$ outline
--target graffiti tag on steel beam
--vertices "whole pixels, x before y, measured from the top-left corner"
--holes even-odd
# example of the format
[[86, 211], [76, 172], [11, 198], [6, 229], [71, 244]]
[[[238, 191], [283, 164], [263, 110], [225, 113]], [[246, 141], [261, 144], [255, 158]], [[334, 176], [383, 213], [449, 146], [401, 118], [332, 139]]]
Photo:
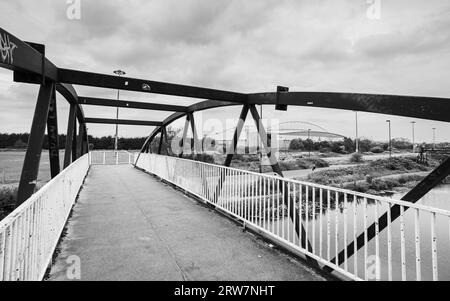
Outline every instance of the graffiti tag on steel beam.
[[17, 45], [11, 42], [8, 34], [4, 33], [5, 34], [0, 34], [0, 47], [1, 59], [3, 63], [9, 64], [13, 64], [14, 52], [14, 51], [17, 47]]

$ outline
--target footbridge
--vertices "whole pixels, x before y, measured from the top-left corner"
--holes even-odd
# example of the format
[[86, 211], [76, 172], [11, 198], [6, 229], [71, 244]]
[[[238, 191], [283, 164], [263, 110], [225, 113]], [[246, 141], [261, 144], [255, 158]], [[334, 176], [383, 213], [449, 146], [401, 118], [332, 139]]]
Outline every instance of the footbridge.
[[[273, 105], [277, 110], [284, 111], [290, 106], [306, 106], [369, 112], [450, 122], [450, 99], [409, 96], [312, 92], [291, 92], [285, 87], [278, 87], [276, 92], [249, 94], [123, 77], [59, 68], [45, 57], [45, 45], [22, 41], [1, 28], [1, 67], [13, 70], [15, 81], [40, 86], [18, 191], [17, 209], [0, 222], [0, 280], [63, 280], [76, 278], [76, 264], [81, 268], [81, 280], [323, 280], [333, 277], [348, 280], [450, 280], [450, 212], [421, 204], [420, 199], [450, 174], [450, 162], [448, 158], [400, 200], [386, 198], [285, 178], [272, 151], [255, 105]], [[228, 148], [224, 165], [215, 165], [181, 158], [182, 152], [176, 156], [163, 155], [167, 126], [181, 118], [186, 118], [181, 147], [187, 144], [187, 133], [190, 127], [194, 140], [194, 152], [203, 153], [203, 147], [197, 136], [194, 112], [235, 105], [243, 107], [233, 138]], [[113, 154], [89, 151], [86, 123], [121, 124], [153, 127], [140, 152]], [[250, 111], [275, 175], [260, 174], [230, 167], [244, 123]], [[187, 107], [173, 105], [94, 98], [77, 94], [73, 85], [77, 85], [194, 98], [202, 101]], [[174, 112], [164, 120], [113, 120], [84, 117], [84, 105], [116, 107]], [[59, 160], [56, 93], [60, 93], [70, 104], [66, 144], [62, 168]], [[52, 180], [35, 192], [44, 135], [47, 130]], [[152, 145], [159, 135], [158, 150], [152, 154]]]

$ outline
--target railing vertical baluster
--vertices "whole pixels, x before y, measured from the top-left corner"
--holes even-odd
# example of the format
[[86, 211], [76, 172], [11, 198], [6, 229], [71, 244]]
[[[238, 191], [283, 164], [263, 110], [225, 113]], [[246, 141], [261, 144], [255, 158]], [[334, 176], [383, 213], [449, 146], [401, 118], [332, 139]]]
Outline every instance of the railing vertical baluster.
[[275, 234], [275, 181], [273, 177], [271, 180], [271, 200], [272, 200], [271, 204], [272, 222], [272, 233]]
[[364, 197], [363, 202], [363, 215], [364, 223], [363, 221], [364, 233], [364, 278], [367, 282], [368, 278], [368, 270], [367, 272], [368, 265], [367, 267], [368, 261], [368, 248], [367, 243], [368, 245], [367, 228], [367, 218], [368, 220], [367, 213], [367, 199], [368, 198]]
[[[335, 193], [335, 258], [339, 253], [339, 207], [339, 193], [337, 190]], [[335, 262], [336, 266], [340, 266], [339, 265], [337, 261]]]
[[322, 259], [323, 255], [323, 190], [321, 187], [319, 190], [319, 224], [319, 255]]
[[[373, 200], [375, 201], [375, 257], [378, 262], [379, 260], [380, 262], [379, 249], [379, 221], [378, 223], [379, 217], [379, 213], [378, 215], [379, 209], [379, 203], [377, 200]], [[377, 270], [381, 267], [380, 266], [382, 265], [377, 262], [376, 267], [376, 280], [379, 281], [380, 273], [381, 272]]]
[[290, 228], [291, 222], [292, 222], [290, 218], [291, 214], [289, 213], [291, 213], [290, 190], [290, 182], [285, 182], [285, 185], [282, 186], [288, 185], [287, 186], [287, 201], [286, 199], [287, 205], [287, 224], [286, 222], [287, 230], [287, 241], [290, 242]]
[[392, 208], [391, 204], [389, 204], [387, 212], [387, 229], [388, 257], [388, 280], [391, 281], [392, 281], [392, 232], [391, 228], [392, 224], [391, 219], [391, 208]]
[[242, 172], [238, 171], [237, 182], [237, 196], [238, 216], [242, 218], [242, 214], [241, 199], [241, 173]]
[[327, 261], [329, 262], [331, 259], [331, 211], [331, 201], [330, 203], [331, 194], [330, 190], [327, 190]]
[[248, 197], [248, 172], [246, 171], [244, 171], [243, 178], [243, 214], [246, 221], [248, 220], [248, 201], [247, 203]]
[[285, 207], [286, 202], [285, 197], [285, 186], [283, 181], [281, 187], [282, 194], [281, 192], [282, 202], [282, 225], [281, 223], [282, 229], [282, 238], [285, 239], [285, 213], [286, 205]]
[[299, 184], [299, 201], [298, 199], [299, 207], [299, 211], [298, 215], [299, 225], [299, 245], [302, 249], [302, 228], [301, 229], [303, 222], [302, 216], [303, 206], [303, 185], [301, 184]]
[[406, 264], [405, 245], [405, 238], [404, 219], [404, 207], [402, 206], [400, 206], [400, 226], [401, 246], [401, 262], [402, 280], [405, 281], [406, 281]]
[[438, 273], [438, 262], [437, 245], [436, 224], [436, 213], [433, 212], [431, 215], [431, 232], [432, 252], [432, 263], [433, 277], [433, 281], [437, 281], [439, 280]]
[[308, 251], [309, 251], [307, 246], [309, 241], [309, 189], [310, 187], [306, 185], [305, 186], [306, 191], [305, 204], [305, 237], [306, 245], [305, 249]]
[[2, 231], [0, 231], [0, 281], [3, 281], [3, 274], [5, 263], [5, 254], [6, 234], [6, 230]]
[[353, 234], [354, 250], [353, 254], [354, 260], [354, 274], [356, 280], [358, 277], [358, 263], [357, 246], [357, 242], [356, 244], [357, 238], [357, 199], [356, 195], [354, 195], [353, 200]]
[[[292, 183], [293, 187], [293, 197], [292, 195], [293, 205], [293, 227], [292, 225], [293, 231], [292, 230], [293, 235], [293, 239], [292, 243], [295, 244], [296, 234], [298, 229], [296, 229], [296, 220], [297, 213], [296, 194], [296, 187], [295, 183]], [[299, 219], [298, 224], [300, 224], [300, 220]], [[300, 233], [299, 231], [298, 233]]]
[[263, 210], [262, 214], [263, 218], [263, 229], [266, 229], [266, 222], [267, 224], [266, 214], [267, 210], [266, 205], [266, 178], [262, 176], [261, 177], [263, 187], [262, 198], [261, 198]]
[[260, 175], [257, 176], [258, 182], [258, 188], [259, 186], [258, 193], [258, 209], [259, 207], [258, 214], [258, 225], [259, 227], [263, 227], [262, 222], [263, 224], [262, 213], [262, 200], [261, 202], [262, 196], [262, 180]]
[[348, 229], [347, 210], [347, 193], [344, 193], [344, 209], [343, 207], [344, 213], [344, 255], [345, 259], [344, 260], [344, 269], [347, 273], [348, 271], [348, 261], [347, 244], [348, 239], [347, 238], [348, 232], [347, 234]]
[[313, 185], [312, 190], [312, 253], [316, 255], [316, 217], [315, 219], [316, 213], [316, 207], [315, 200], [316, 202], [315, 195], [315, 188]]
[[279, 186], [280, 182], [277, 178], [276, 182], [277, 184], [277, 218], [277, 236], [280, 236], [280, 184]]
[[414, 219], [415, 227], [415, 245], [416, 265], [416, 279], [417, 281], [421, 281], [421, 260], [420, 239], [420, 213], [418, 209], [415, 209], [415, 221]]
[[231, 199], [231, 212], [235, 214], [237, 213], [236, 210], [236, 203], [235, 199], [236, 189], [236, 171], [234, 170], [232, 170], [231, 179], [232, 198]]
[[103, 152], [103, 165], [106, 165], [106, 152]]

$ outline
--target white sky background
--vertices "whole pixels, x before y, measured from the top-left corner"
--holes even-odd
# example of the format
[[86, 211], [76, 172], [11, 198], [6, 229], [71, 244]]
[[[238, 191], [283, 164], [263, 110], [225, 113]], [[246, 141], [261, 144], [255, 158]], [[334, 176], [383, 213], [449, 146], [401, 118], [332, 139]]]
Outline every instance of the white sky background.
[[[45, 44], [48, 58], [59, 67], [70, 68], [108, 74], [119, 68], [125, 70], [130, 77], [200, 86], [247, 93], [254, 92], [275, 91], [277, 85], [289, 86], [291, 91], [323, 91], [392, 94], [443, 97], [450, 98], [450, 2], [446, 0], [419, 1], [405, 0], [381, 0], [381, 18], [373, 21], [367, 17], [367, 0], [292, 1], [268, 0], [204, 1], [182, 0], [141, 1], [81, 0], [81, 20], [68, 20], [66, 13], [68, 5], [65, 0], [0, 0], [0, 26], [22, 40]], [[38, 86], [13, 83], [11, 71], [0, 69], [0, 132], [29, 132]], [[264, 107], [264, 117], [288, 121], [295, 120], [315, 123], [333, 132], [354, 137], [354, 112], [290, 106], [288, 112], [277, 112], [271, 107]], [[360, 135], [378, 140], [387, 140], [387, 119], [392, 119], [392, 136], [411, 138], [411, 119], [359, 112]], [[416, 119], [416, 141], [432, 141], [432, 128], [437, 127], [437, 141], [450, 141], [450, 124]], [[188, 105], [193, 103], [193, 99], [127, 92], [121, 92], [122, 99]], [[120, 119], [163, 120], [169, 113], [121, 109]], [[212, 118], [238, 118], [240, 107], [210, 110], [203, 114], [203, 121]], [[79, 95], [114, 99], [117, 92], [113, 90], [76, 87]], [[85, 107], [85, 114], [89, 117], [115, 118], [115, 108]], [[58, 97], [59, 131], [65, 134], [68, 108], [63, 98]], [[120, 136], [146, 136], [153, 128], [120, 126]], [[89, 134], [97, 136], [114, 135], [114, 126], [89, 125]], [[181, 127], [182, 121], [175, 124]]]

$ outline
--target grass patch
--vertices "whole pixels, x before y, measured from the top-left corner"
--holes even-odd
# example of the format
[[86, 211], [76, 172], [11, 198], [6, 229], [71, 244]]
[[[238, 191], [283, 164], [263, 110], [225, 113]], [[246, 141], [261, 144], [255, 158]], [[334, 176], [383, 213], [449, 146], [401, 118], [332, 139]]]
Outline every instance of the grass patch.
[[366, 165], [336, 169], [316, 172], [308, 176], [308, 180], [315, 183], [334, 186], [340, 186], [345, 183], [364, 180], [368, 177], [375, 178], [390, 175], [425, 171], [429, 171], [433, 167], [417, 162], [411, 158], [392, 158], [390, 159], [384, 159], [373, 161]]
[[373, 195], [384, 194], [384, 192], [393, 190], [400, 187], [409, 187], [411, 188], [417, 184], [417, 182], [421, 181], [424, 177], [420, 175], [403, 175], [397, 178], [381, 179], [368, 180], [361, 182], [361, 181], [346, 185], [344, 188], [359, 192], [373, 194]]
[[298, 159], [291, 161], [282, 161], [279, 163], [280, 167], [283, 171], [289, 170], [310, 169], [314, 167], [315, 166], [318, 168], [329, 167], [329, 163], [326, 161], [322, 159], [318, 158], [300, 158], [302, 159]]
[[14, 210], [17, 197], [17, 187], [9, 186], [5, 187], [0, 188], [0, 220], [1, 220]]

